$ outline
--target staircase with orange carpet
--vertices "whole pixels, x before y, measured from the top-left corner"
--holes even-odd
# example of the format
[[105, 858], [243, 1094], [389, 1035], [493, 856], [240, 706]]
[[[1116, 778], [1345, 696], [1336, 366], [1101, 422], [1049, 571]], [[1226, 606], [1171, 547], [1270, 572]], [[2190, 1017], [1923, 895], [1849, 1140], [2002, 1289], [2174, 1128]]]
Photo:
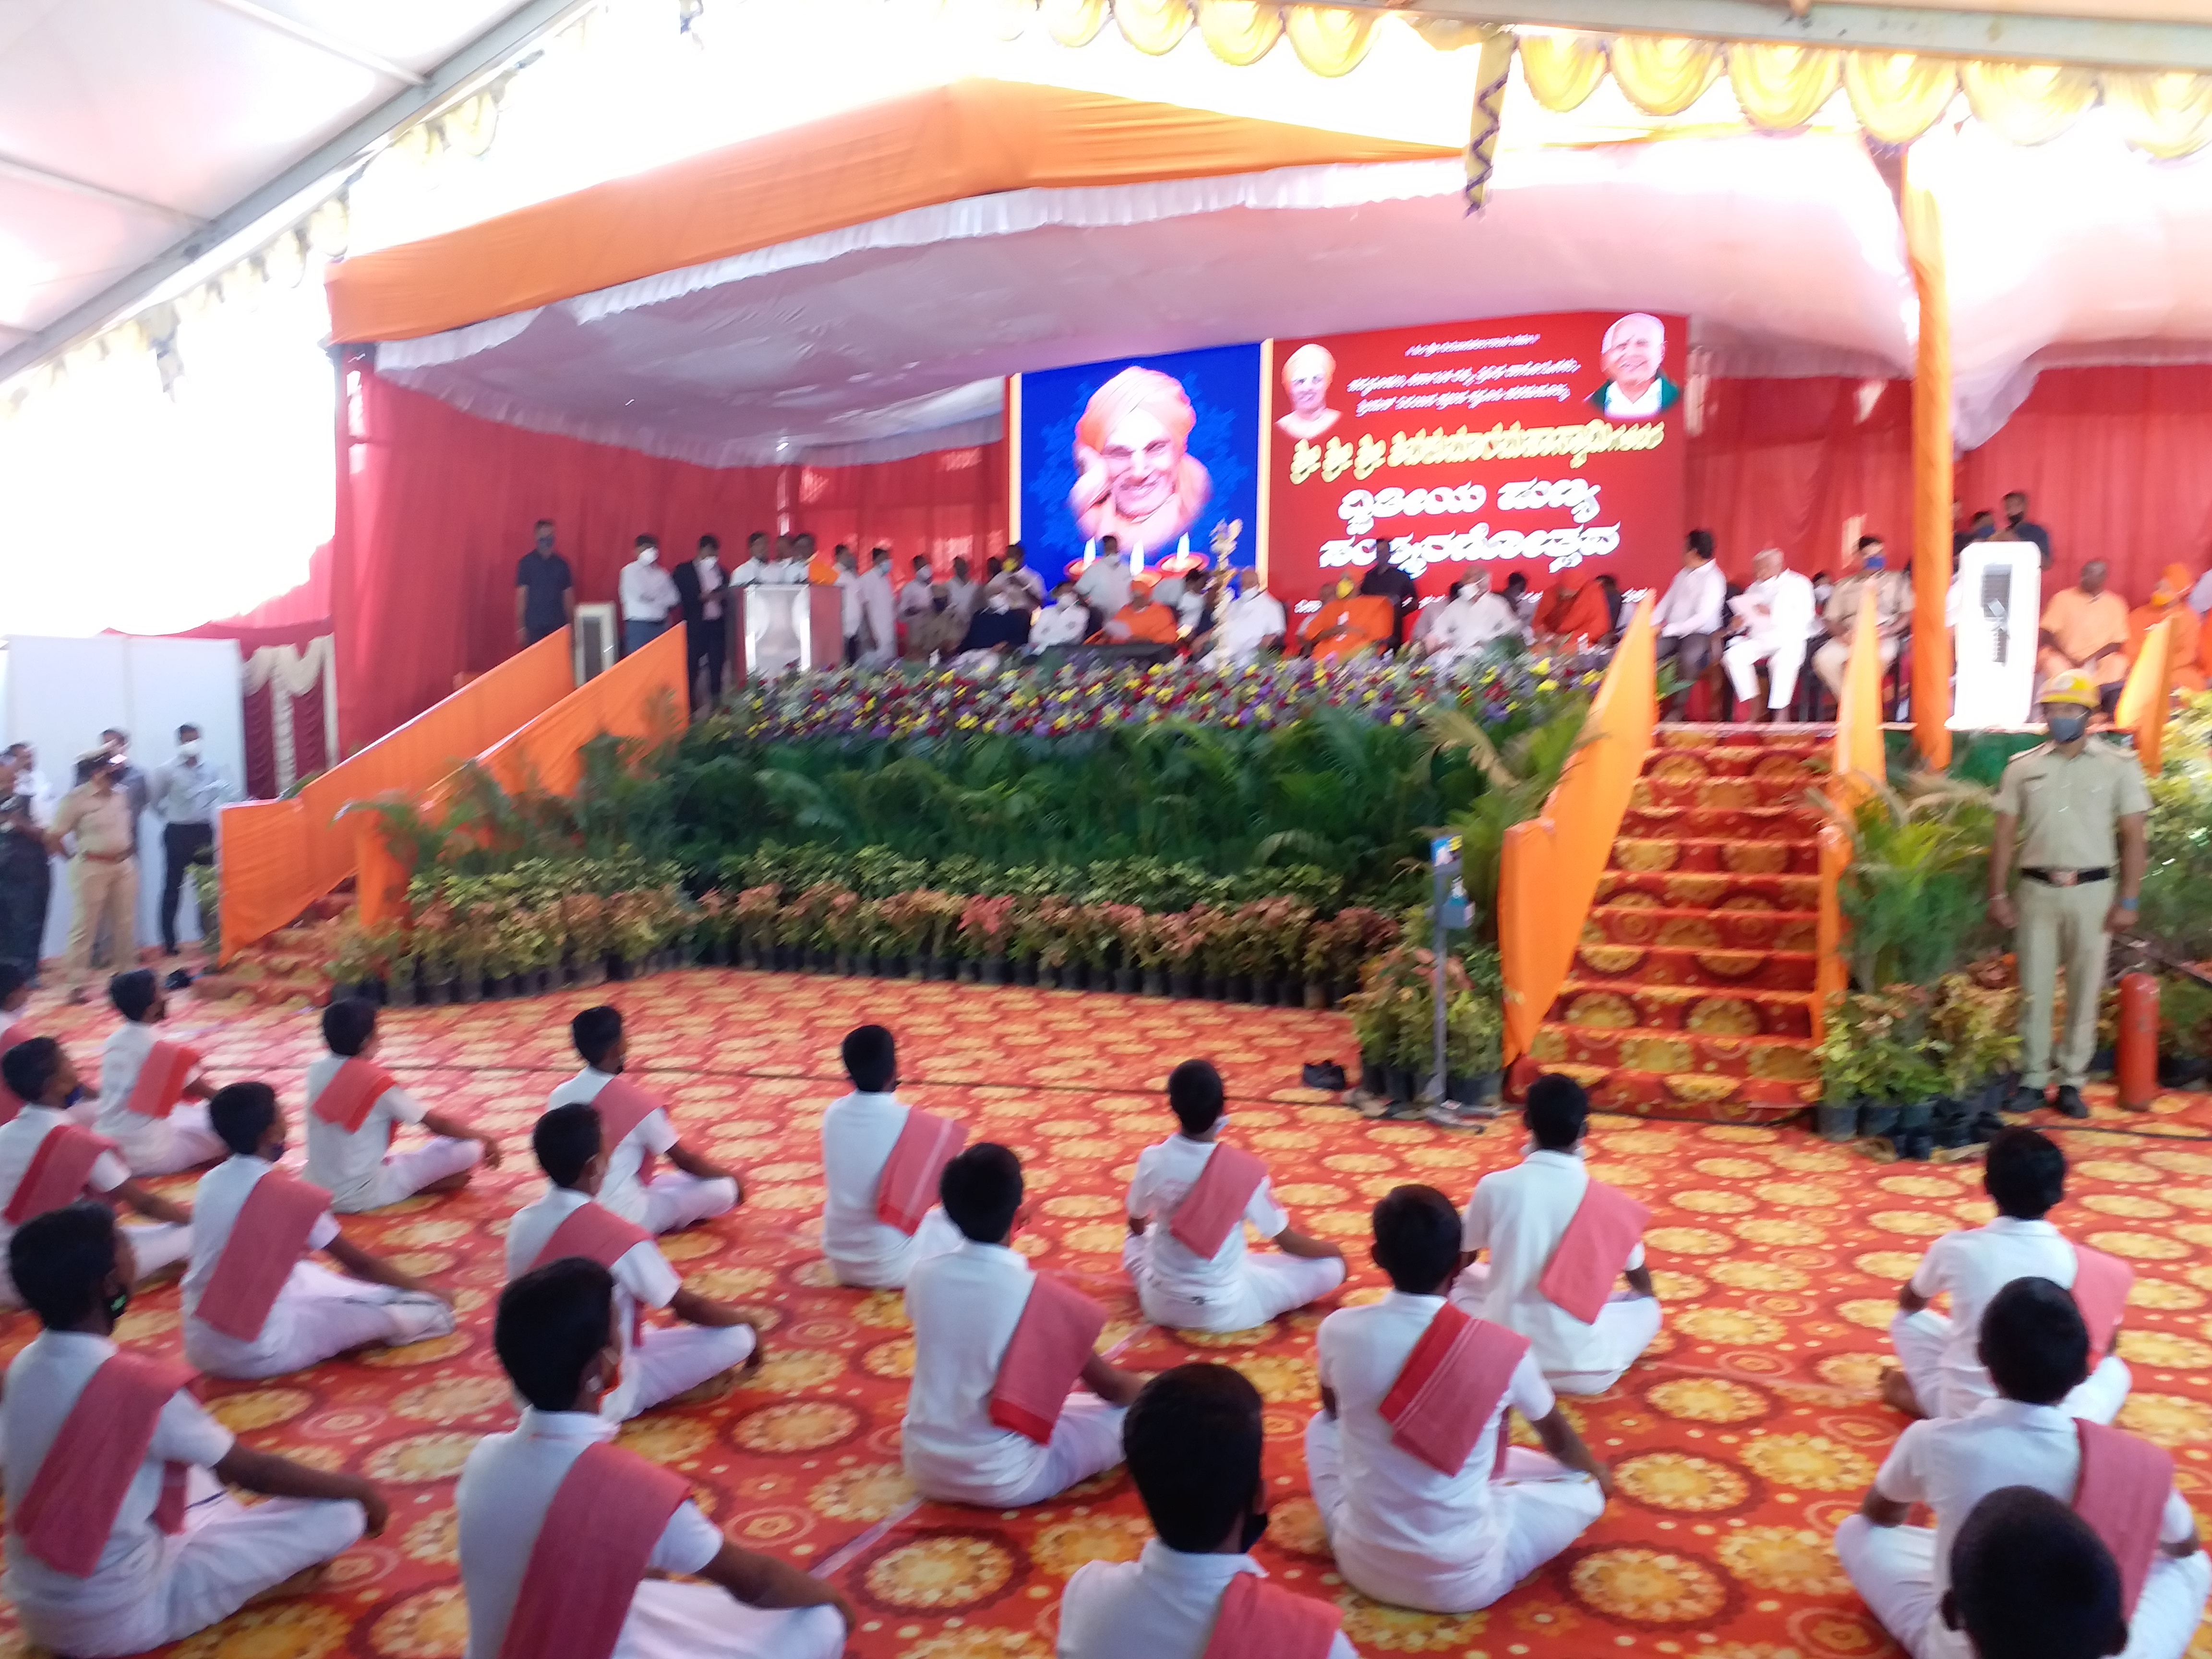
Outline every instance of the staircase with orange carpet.
[[1812, 1036], [1820, 817], [1806, 795], [1826, 775], [1830, 728], [1803, 726], [1662, 726], [1615, 843], [1570, 975], [1538, 1033], [1529, 1060], [1581, 1078], [1598, 1104], [1617, 1110], [1753, 1121], [1784, 1116], [1817, 1100], [1819, 1068]]

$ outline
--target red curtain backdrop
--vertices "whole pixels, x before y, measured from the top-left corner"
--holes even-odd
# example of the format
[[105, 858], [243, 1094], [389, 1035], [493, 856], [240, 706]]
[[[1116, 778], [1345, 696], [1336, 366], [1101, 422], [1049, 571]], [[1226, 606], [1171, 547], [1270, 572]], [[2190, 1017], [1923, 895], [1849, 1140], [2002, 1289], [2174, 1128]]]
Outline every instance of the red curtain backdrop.
[[1003, 443], [864, 466], [711, 469], [484, 421], [379, 378], [357, 354], [348, 362], [348, 409], [341, 422], [341, 480], [332, 584], [343, 750], [350, 754], [453, 690], [456, 675], [483, 672], [515, 650], [514, 573], [539, 517], [556, 520], [559, 549], [573, 568], [579, 602], [611, 601], [637, 533], [656, 535], [666, 565], [691, 553], [702, 532], [720, 537], [726, 563], [740, 557], [749, 532], [811, 531], [824, 544], [889, 544], [901, 562], [925, 552], [943, 566], [956, 554], [1004, 546], [1006, 467]]

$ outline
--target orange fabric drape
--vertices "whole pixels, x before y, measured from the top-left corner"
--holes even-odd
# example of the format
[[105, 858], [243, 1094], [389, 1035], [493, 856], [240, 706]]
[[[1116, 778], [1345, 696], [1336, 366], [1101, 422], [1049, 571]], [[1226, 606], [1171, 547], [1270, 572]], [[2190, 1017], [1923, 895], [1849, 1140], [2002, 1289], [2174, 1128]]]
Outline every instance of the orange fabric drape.
[[1024, 188], [1097, 186], [1259, 172], [1289, 167], [1452, 156], [1455, 149], [1338, 133], [1084, 91], [975, 78], [896, 99], [557, 198], [446, 234], [337, 263], [326, 276], [334, 340], [350, 342], [416, 337], [925, 206]]
[[674, 734], [685, 721], [687, 707], [684, 630], [675, 626], [485, 750], [478, 758], [503, 787], [512, 793], [532, 787], [564, 796], [573, 793], [581, 775], [580, 747], [601, 733], [656, 742]]
[[1951, 637], [1945, 611], [1951, 574], [1954, 485], [1951, 361], [1948, 291], [1939, 210], [1935, 196], [1913, 180], [1908, 152], [1902, 210], [1908, 252], [1918, 302], [1919, 326], [1913, 394], [1913, 595], [1911, 701], [1915, 747], [1923, 764], [1940, 771], [1951, 759]]
[[356, 827], [337, 822], [347, 805], [381, 794], [420, 795], [465, 757], [479, 752], [562, 700], [574, 686], [568, 635], [565, 629], [514, 656], [356, 755], [308, 782], [293, 799], [225, 809], [223, 831], [221, 934], [226, 962], [241, 947], [287, 925], [356, 870]]
[[1571, 965], [1596, 890], [1652, 742], [1656, 720], [1656, 651], [1650, 600], [1638, 602], [1592, 704], [1577, 748], [1538, 817], [1510, 827], [1505, 835], [1498, 898], [1500, 955], [1506, 989], [1504, 1054], [1508, 1064], [1527, 1053]]
[[2133, 732], [2139, 761], [2147, 777], [2156, 777], [2161, 769], [2163, 737], [2172, 700], [2171, 659], [2172, 623], [2166, 620], [2151, 628], [2145, 635], [2142, 652], [2133, 663], [2113, 716], [2116, 727]]

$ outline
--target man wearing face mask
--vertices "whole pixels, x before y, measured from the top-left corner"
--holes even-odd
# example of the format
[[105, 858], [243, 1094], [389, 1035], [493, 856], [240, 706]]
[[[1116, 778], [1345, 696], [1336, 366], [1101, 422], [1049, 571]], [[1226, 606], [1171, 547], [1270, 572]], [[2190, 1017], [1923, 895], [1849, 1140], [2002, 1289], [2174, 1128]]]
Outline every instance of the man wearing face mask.
[[1813, 668], [1831, 695], [1840, 698], [1860, 607], [1869, 600], [1875, 605], [1877, 640], [1881, 665], [1886, 671], [1896, 659], [1911, 617], [1912, 594], [1905, 574], [1887, 569], [1884, 544], [1880, 537], [1866, 536], [1856, 544], [1859, 568], [1835, 585], [1820, 613], [1826, 637], [1814, 653]]
[[[2134, 924], [2144, 866], [2148, 792], [2136, 757], [2087, 734], [2100, 692], [2091, 674], [2074, 670], [2054, 674], [2043, 688], [2042, 707], [2051, 741], [2012, 760], [1999, 786], [1990, 862], [1990, 915], [1999, 925], [2016, 929], [2022, 1057], [2021, 1084], [2007, 1109], [2025, 1113], [2042, 1105], [2054, 1070], [2052, 1006], [2058, 971], [2064, 967], [2068, 1027], [2056, 1054], [2057, 1109], [2073, 1119], [2089, 1115], [2080, 1091], [2095, 1043], [2099, 1006], [2111, 935]], [[2007, 891], [2016, 854], [2021, 878], [2016, 892]]]
[[623, 627], [623, 654], [626, 657], [642, 648], [664, 629], [669, 612], [678, 605], [679, 597], [674, 580], [659, 563], [657, 544], [650, 535], [641, 535], [635, 538], [634, 561], [621, 571], [618, 580], [618, 595]]
[[214, 860], [214, 822], [217, 807], [235, 794], [221, 772], [203, 758], [203, 739], [198, 727], [188, 723], [178, 727], [176, 759], [154, 770], [149, 785], [150, 805], [163, 822], [164, 871], [161, 898], [161, 921], [165, 956], [179, 954], [176, 921], [185, 872], [191, 865], [211, 865]]

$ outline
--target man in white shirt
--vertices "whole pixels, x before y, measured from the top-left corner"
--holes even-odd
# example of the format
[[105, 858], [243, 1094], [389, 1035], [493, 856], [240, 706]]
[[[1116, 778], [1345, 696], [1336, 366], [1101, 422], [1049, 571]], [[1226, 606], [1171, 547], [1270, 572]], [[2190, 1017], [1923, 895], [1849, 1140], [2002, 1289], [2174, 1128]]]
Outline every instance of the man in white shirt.
[[124, 1022], [103, 1043], [95, 1128], [115, 1145], [136, 1176], [173, 1174], [207, 1164], [223, 1155], [223, 1145], [209, 1123], [205, 1103], [214, 1093], [195, 1062], [184, 1082], [180, 1099], [161, 1117], [131, 1109], [131, 1103], [143, 1070], [160, 1040], [154, 1028], [167, 1018], [166, 996], [153, 970], [142, 969], [116, 975], [110, 980], [110, 999]]
[[[1305, 1440], [1309, 1478], [1340, 1572], [1355, 1589], [1379, 1601], [1455, 1614], [1486, 1607], [1573, 1542], [1603, 1511], [1608, 1480], [1566, 1418], [1530, 1351], [1525, 1348], [1461, 1467], [1448, 1474], [1397, 1442], [1382, 1410], [1433, 1322], [1447, 1310], [1446, 1294], [1461, 1262], [1461, 1219], [1448, 1197], [1427, 1186], [1400, 1186], [1374, 1209], [1374, 1258], [1395, 1286], [1380, 1303], [1333, 1311], [1316, 1338], [1323, 1406], [1310, 1422]], [[1547, 1452], [1513, 1448], [1493, 1476], [1509, 1408], [1534, 1426]], [[1519, 1342], [1511, 1334], [1478, 1325], [1477, 1336]]]
[[625, 657], [641, 648], [665, 629], [670, 612], [677, 607], [679, 597], [673, 579], [658, 562], [658, 546], [652, 536], [641, 535], [635, 538], [634, 557], [618, 576], [618, 600], [623, 627], [623, 653]]
[[1045, 603], [1045, 587], [1041, 575], [1025, 565], [1025, 550], [1019, 542], [1009, 544], [998, 572], [982, 586], [981, 599], [984, 604], [1003, 598], [1010, 610], [1033, 613]]
[[[1996, 1392], [1978, 1354], [1982, 1316], [1994, 1296], [2013, 1279], [2033, 1275], [2071, 1290], [2080, 1265], [2075, 1247], [2044, 1217], [2063, 1199], [2067, 1164], [2059, 1146], [2036, 1130], [2015, 1126], [2003, 1130], [1989, 1144], [1984, 1166], [1984, 1187], [2000, 1214], [1983, 1227], [1948, 1233], [1936, 1240], [1898, 1297], [1900, 1311], [1892, 1322], [1890, 1335], [1902, 1368], [1885, 1370], [1881, 1386], [1885, 1401], [1910, 1417], [1965, 1418]], [[2095, 1362], [2088, 1378], [2063, 1402], [2068, 1415], [2102, 1424], [2114, 1420], [2132, 1384], [2129, 1366], [2115, 1352]], [[1949, 1297], [1948, 1316], [1933, 1311], [1930, 1304], [1941, 1294]]]
[[1529, 1088], [1523, 1115], [1531, 1148], [1518, 1165], [1489, 1173], [1479, 1181], [1466, 1213], [1463, 1245], [1471, 1253], [1488, 1252], [1489, 1261], [1466, 1268], [1453, 1288], [1452, 1299], [1468, 1311], [1530, 1338], [1534, 1355], [1547, 1382], [1562, 1394], [1595, 1395], [1610, 1387], [1657, 1335], [1662, 1316], [1640, 1242], [1633, 1247], [1623, 1273], [1629, 1291], [1613, 1293], [1593, 1323], [1578, 1319], [1545, 1295], [1540, 1283], [1576, 1217], [1591, 1182], [1582, 1155], [1589, 1105], [1581, 1086], [1562, 1074], [1540, 1076]]
[[908, 1279], [905, 1303], [914, 1331], [914, 1368], [902, 1437], [903, 1466], [909, 1479], [930, 1498], [1004, 1510], [1039, 1503], [1120, 1462], [1121, 1421], [1143, 1379], [1094, 1354], [1079, 1372], [1085, 1391], [1069, 1394], [1044, 1444], [994, 1421], [990, 1407], [1002, 1364], [1032, 1292], [1035, 1274], [1011, 1243], [1023, 1203], [1020, 1161], [1005, 1146], [982, 1143], [966, 1148], [946, 1166], [939, 1186], [945, 1212], [963, 1237], [957, 1248], [916, 1263]]
[[1480, 574], [1453, 583], [1447, 602], [1437, 608], [1428, 623], [1425, 644], [1429, 658], [1437, 667], [1449, 669], [1484, 652], [1494, 640], [1521, 634], [1520, 623], [1511, 607], [1501, 598], [1490, 592], [1487, 574]]
[[1284, 605], [1267, 589], [1256, 571], [1243, 579], [1242, 589], [1228, 605], [1217, 628], [1212, 660], [1216, 667], [1242, 666], [1255, 662], [1264, 654], [1280, 650], [1289, 628]]
[[889, 549], [879, 546], [872, 550], [868, 569], [856, 577], [854, 586], [860, 617], [859, 665], [876, 671], [888, 666], [896, 659], [897, 645], [896, 629], [896, 596], [893, 588], [892, 556]]
[[1701, 527], [1687, 533], [1681, 568], [1653, 612], [1658, 662], [1673, 661], [1684, 690], [1678, 696], [1686, 701], [1688, 689], [1705, 672], [1726, 620], [1726, 577], [1716, 561], [1713, 532]]
[[[758, 1332], [738, 1308], [690, 1291], [648, 1234], [615, 1219], [614, 1227], [600, 1223], [598, 1237], [617, 1246], [601, 1263], [614, 1278], [623, 1362], [621, 1381], [606, 1394], [602, 1410], [617, 1422], [682, 1396], [719, 1395], [743, 1366], [748, 1374], [758, 1367], [761, 1352]], [[512, 1281], [541, 1265], [541, 1256], [577, 1212], [603, 1206], [602, 1187], [608, 1164], [597, 1111], [587, 1104], [558, 1107], [542, 1115], [532, 1134], [533, 1152], [550, 1184], [544, 1194], [517, 1212], [508, 1225], [505, 1254], [506, 1272]], [[678, 1330], [645, 1325], [644, 1311], [664, 1308], [687, 1327]]]
[[969, 562], [964, 556], [956, 556], [951, 560], [950, 579], [946, 585], [951, 610], [958, 617], [963, 632], [974, 616], [981, 600], [981, 587], [972, 580]]
[[[143, 1224], [125, 1224], [120, 1230], [141, 1273], [150, 1278], [185, 1261], [191, 1248], [191, 1211], [139, 1185], [119, 1155], [104, 1149], [83, 1162], [84, 1177], [71, 1184], [53, 1178], [54, 1161], [39, 1158], [46, 1138], [58, 1132], [85, 1137], [88, 1132], [74, 1120], [67, 1102], [79, 1086], [74, 1066], [58, 1041], [42, 1036], [11, 1044], [0, 1055], [0, 1079], [23, 1104], [14, 1119], [0, 1126], [0, 1261], [17, 1228], [3, 1214], [16, 1205], [18, 1190], [37, 1164], [46, 1194], [25, 1200], [33, 1214], [88, 1197], [125, 1207], [146, 1218]], [[0, 1307], [21, 1305], [11, 1281], [0, 1273]]]
[[[31, 1219], [9, 1243], [10, 1268], [43, 1328], [9, 1365], [0, 1415], [0, 1468], [9, 1499], [5, 1589], [28, 1641], [42, 1650], [94, 1659], [143, 1652], [190, 1637], [385, 1526], [389, 1510], [375, 1487], [357, 1475], [322, 1470], [241, 1445], [183, 1387], [189, 1376], [118, 1350], [112, 1338], [136, 1275], [129, 1246], [103, 1206], [84, 1202]], [[141, 1462], [121, 1487], [101, 1493], [113, 1504], [89, 1572], [75, 1571], [46, 1559], [58, 1551], [27, 1517], [43, 1490], [61, 1495], [54, 1507], [86, 1505], [102, 1480], [103, 1431], [118, 1427], [113, 1415], [79, 1421], [79, 1404], [112, 1365], [134, 1413], [165, 1388], [173, 1390], [153, 1419]], [[234, 1486], [274, 1500], [246, 1507], [224, 1491]], [[47, 1471], [49, 1458], [66, 1459], [69, 1468]]]
[[[1169, 1077], [1168, 1097], [1181, 1132], [1140, 1152], [1127, 1201], [1128, 1237], [1122, 1260], [1136, 1285], [1146, 1318], [1166, 1328], [1222, 1332], [1251, 1329], [1331, 1293], [1344, 1282], [1346, 1269], [1340, 1248], [1298, 1232], [1274, 1196], [1263, 1170], [1243, 1205], [1242, 1215], [1210, 1254], [1202, 1255], [1176, 1236], [1178, 1210], [1194, 1191], [1219, 1147], [1218, 1135], [1227, 1120], [1224, 1085], [1211, 1062], [1195, 1059], [1178, 1065]], [[1255, 1257], [1248, 1252], [1243, 1231], [1247, 1222], [1275, 1244], [1279, 1253]]]
[[917, 555], [913, 560], [910, 578], [898, 591], [897, 617], [902, 623], [932, 609], [932, 591], [934, 581], [932, 564], [928, 556]]
[[[454, 1494], [460, 1572], [468, 1609], [467, 1659], [500, 1659], [515, 1618], [546, 1617], [546, 1608], [520, 1606], [538, 1551], [551, 1528], [589, 1524], [592, 1498], [634, 1481], [669, 1478], [631, 1455], [594, 1452], [594, 1464], [577, 1466], [615, 1433], [603, 1401], [623, 1367], [612, 1281], [599, 1264], [572, 1256], [525, 1274], [501, 1293], [493, 1338], [503, 1369], [526, 1404], [515, 1430], [483, 1437], [471, 1452]], [[857, 1620], [846, 1599], [828, 1582], [731, 1544], [688, 1497], [678, 1498], [642, 1564], [655, 1577], [593, 1587], [598, 1595], [629, 1594], [629, 1607], [613, 1651], [629, 1659], [836, 1659]], [[584, 1558], [584, 1571], [623, 1571], [608, 1556], [635, 1553], [642, 1540], [602, 1534], [601, 1549]], [[669, 1582], [674, 1574], [706, 1579], [705, 1584]]]
[[1791, 704], [1815, 612], [1812, 586], [1806, 577], [1787, 568], [1780, 549], [1768, 548], [1755, 556], [1753, 584], [1734, 602], [1740, 631], [1728, 641], [1722, 655], [1739, 704], [1748, 707], [1756, 703], [1758, 665], [1766, 664], [1770, 680], [1767, 718], [1771, 720]]
[[1090, 611], [1078, 597], [1078, 585], [1063, 581], [1054, 592], [1053, 603], [1039, 612], [1032, 622], [1029, 642], [1032, 650], [1079, 644], [1094, 631]]
[[33, 823], [42, 830], [51, 824], [56, 804], [56, 795], [46, 775], [37, 768], [34, 745], [27, 742], [17, 742], [9, 748], [9, 757], [16, 769], [13, 792], [27, 799], [30, 804], [30, 814]]
[[[742, 1200], [742, 1184], [736, 1177], [680, 1142], [666, 1109], [656, 1106], [621, 1134], [608, 1152], [608, 1173], [599, 1200], [605, 1208], [658, 1236], [728, 1212]], [[626, 1036], [620, 1011], [602, 1004], [582, 1011], [571, 1022], [572, 1041], [586, 1063], [584, 1070], [551, 1091], [548, 1107], [592, 1103], [627, 1066]], [[647, 1177], [646, 1164], [663, 1156], [676, 1167], [673, 1172]]]
[[[2081, 1429], [2060, 1403], [2087, 1376], [2088, 1334], [2069, 1294], [2045, 1279], [2016, 1279], [1991, 1298], [1981, 1328], [1980, 1352], [1999, 1393], [1962, 1419], [1917, 1422], [1906, 1428], [1880, 1470], [1862, 1508], [1838, 1529], [1835, 1549], [1855, 1586], [1887, 1630], [1916, 1659], [1964, 1659], [1972, 1651], [1937, 1613], [1949, 1587], [1954, 1537], [1978, 1502], [1998, 1488], [2027, 1486], [2063, 1501], [2075, 1501], [2084, 1468]], [[2212, 1568], [2200, 1547], [2189, 1505], [2169, 1484], [2157, 1529], [2158, 1545], [2131, 1617], [2126, 1652], [2133, 1659], [2181, 1659], [2212, 1590]], [[1916, 1503], [1934, 1510], [1934, 1529], [1904, 1524]]]
[[842, 1041], [842, 1057], [854, 1090], [826, 1108], [821, 1127], [825, 1199], [822, 1232], [823, 1250], [841, 1284], [871, 1288], [903, 1288], [916, 1261], [958, 1246], [961, 1236], [939, 1206], [931, 1208], [912, 1236], [878, 1218], [878, 1196], [886, 1164], [907, 1126], [911, 1109], [897, 1098], [896, 1042], [887, 1027], [872, 1024], [856, 1028]]
[[[420, 1194], [442, 1194], [461, 1190], [479, 1162], [496, 1170], [501, 1156], [495, 1139], [432, 1109], [395, 1084], [378, 1093], [356, 1127], [350, 1129], [316, 1112], [318, 1103], [351, 1060], [370, 1066], [379, 1044], [375, 1006], [360, 999], [339, 999], [325, 1008], [320, 1026], [330, 1053], [310, 1063], [306, 1074], [307, 1177], [332, 1193], [332, 1211], [343, 1215], [378, 1209]], [[392, 1133], [402, 1125], [420, 1125], [431, 1135], [427, 1143], [403, 1153], [390, 1152]]]
[[[1358, 1659], [1340, 1626], [1324, 1650], [1318, 1635], [1341, 1614], [1320, 1591], [1309, 1601], [1273, 1583], [1249, 1552], [1267, 1528], [1268, 1490], [1262, 1466], [1262, 1406], [1258, 1392], [1242, 1375], [1227, 1366], [1193, 1362], [1162, 1373], [1146, 1384], [1127, 1416], [1124, 1435], [1129, 1469], [1155, 1531], [1134, 1561], [1091, 1560], [1069, 1577], [1058, 1619], [1057, 1659], [1202, 1659], [1230, 1615], [1224, 1603], [1231, 1590], [1256, 1591], [1266, 1628], [1279, 1633], [1293, 1616], [1314, 1652], [1332, 1659]], [[1279, 1659], [1304, 1659], [1293, 1650], [1278, 1650]]]
[[456, 1326], [452, 1304], [428, 1286], [345, 1238], [327, 1210], [313, 1221], [304, 1241], [306, 1253], [325, 1252], [346, 1270], [343, 1276], [302, 1259], [295, 1261], [257, 1334], [243, 1336], [201, 1318], [202, 1304], [225, 1263], [225, 1254], [242, 1213], [264, 1179], [289, 1180], [274, 1170], [285, 1151], [286, 1121], [273, 1090], [264, 1082], [229, 1084], [210, 1103], [210, 1117], [233, 1155], [201, 1178], [194, 1195], [191, 1257], [182, 1285], [185, 1355], [194, 1366], [213, 1376], [255, 1380], [289, 1374], [368, 1344], [402, 1346], [450, 1334]]
[[1121, 551], [1117, 538], [1109, 532], [1098, 538], [1095, 555], [1084, 564], [1075, 583], [1076, 592], [1090, 610], [1091, 620], [1088, 633], [1097, 633], [1128, 603], [1133, 579]]
[[1836, 584], [1820, 609], [1825, 638], [1814, 651], [1813, 669], [1832, 696], [1839, 697], [1861, 605], [1870, 599], [1876, 609], [1877, 647], [1884, 670], [1895, 661], [1911, 618], [1912, 595], [1908, 577], [1903, 572], [1887, 569], [1884, 544], [1879, 537], [1861, 537], [1856, 550], [1860, 568]]

